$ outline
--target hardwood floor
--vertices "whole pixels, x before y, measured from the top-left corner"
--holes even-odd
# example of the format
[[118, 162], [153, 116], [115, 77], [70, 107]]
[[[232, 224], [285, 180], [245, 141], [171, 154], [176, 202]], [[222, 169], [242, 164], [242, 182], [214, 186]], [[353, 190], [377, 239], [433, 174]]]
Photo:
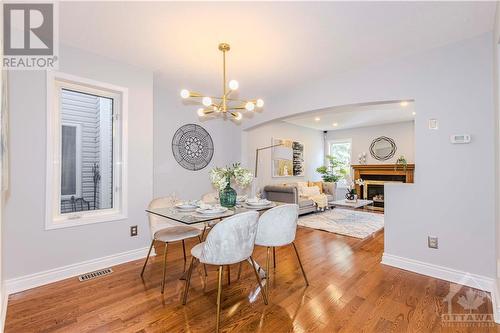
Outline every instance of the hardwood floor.
[[[292, 247], [277, 248], [277, 269], [271, 275], [270, 304], [265, 306], [260, 295], [255, 293], [257, 284], [251, 268], [244, 264], [241, 279], [236, 281], [238, 266], [231, 267], [231, 284], [227, 286], [227, 277], [223, 289], [221, 327], [224, 332], [417, 332], [500, 332], [499, 326], [486, 321], [469, 325], [442, 321], [441, 314], [448, 314], [447, 303], [442, 302], [450, 291], [458, 291], [452, 298], [452, 313], [469, 313], [459, 303], [464, 304], [462, 299], [471, 300], [471, 294], [480, 306], [471, 313], [493, 313], [489, 298], [482, 299], [483, 294], [472, 295], [468, 288], [380, 264], [383, 247], [383, 232], [363, 241], [316, 230], [299, 228], [296, 241], [311, 285], [306, 288]], [[183, 271], [182, 246], [176, 244], [169, 247], [166, 288], [163, 297], [160, 292], [161, 268], [162, 262], [160, 256], [151, 259], [142, 281], [139, 275], [143, 261], [137, 261], [113, 267], [114, 273], [91, 281], [81, 282], [73, 278], [12, 295], [9, 299], [5, 333], [46, 332], [213, 332], [215, 324], [216, 284], [217, 279], [215, 267], [210, 267], [206, 286], [204, 282], [201, 265], [193, 275], [187, 306], [180, 305], [184, 281], [178, 280]], [[257, 248], [255, 252], [256, 261], [264, 263], [265, 249]], [[188, 249], [195, 243], [186, 243]]]

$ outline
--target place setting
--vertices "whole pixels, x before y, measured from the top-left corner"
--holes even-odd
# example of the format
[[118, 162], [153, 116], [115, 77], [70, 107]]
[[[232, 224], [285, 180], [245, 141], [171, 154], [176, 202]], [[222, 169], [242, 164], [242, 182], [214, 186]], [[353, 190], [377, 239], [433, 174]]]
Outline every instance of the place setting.
[[241, 205], [243, 208], [250, 209], [258, 210], [263, 209], [268, 209], [276, 206], [276, 203], [273, 202], [266, 199], [263, 199], [255, 197], [256, 198], [250, 198], [243, 201]]

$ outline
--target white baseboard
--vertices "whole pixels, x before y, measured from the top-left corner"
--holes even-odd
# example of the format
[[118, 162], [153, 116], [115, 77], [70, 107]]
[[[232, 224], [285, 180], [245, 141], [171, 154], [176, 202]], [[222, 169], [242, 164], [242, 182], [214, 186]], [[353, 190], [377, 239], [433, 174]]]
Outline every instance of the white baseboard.
[[392, 255], [385, 253], [384, 252], [381, 263], [391, 266], [421, 274], [448, 281], [482, 290], [490, 292], [494, 292], [495, 283], [495, 279], [465, 272], [446, 267]]
[[467, 286], [485, 291], [490, 292], [493, 308], [493, 313], [495, 322], [500, 323], [500, 310], [498, 302], [498, 292], [496, 279], [491, 278], [484, 276], [468, 273], [450, 268], [406, 258], [384, 253], [382, 257], [381, 263], [387, 265], [406, 270], [432, 277]]
[[53, 269], [16, 278], [6, 280], [4, 294], [7, 296], [11, 294], [54, 282], [79, 275], [85, 273], [101, 269], [144, 258], [147, 255], [148, 247], [128, 251], [108, 256], [90, 260]]

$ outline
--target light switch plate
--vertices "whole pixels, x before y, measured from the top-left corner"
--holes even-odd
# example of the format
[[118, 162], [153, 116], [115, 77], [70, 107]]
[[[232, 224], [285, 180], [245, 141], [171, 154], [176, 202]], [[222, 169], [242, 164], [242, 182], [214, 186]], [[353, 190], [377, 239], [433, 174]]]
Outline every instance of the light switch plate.
[[429, 123], [428, 125], [429, 129], [436, 130], [438, 129], [438, 120], [436, 119], [429, 119]]

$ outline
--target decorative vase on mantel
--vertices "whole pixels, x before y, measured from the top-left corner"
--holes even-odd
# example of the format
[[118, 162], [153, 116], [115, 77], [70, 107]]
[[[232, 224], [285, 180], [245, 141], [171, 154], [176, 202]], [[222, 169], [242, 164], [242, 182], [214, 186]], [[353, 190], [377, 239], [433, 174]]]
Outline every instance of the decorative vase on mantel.
[[230, 182], [231, 178], [227, 176], [227, 183], [226, 187], [222, 190], [221, 190], [219, 194], [220, 202], [221, 206], [228, 208], [233, 208], [236, 204], [237, 193], [232, 187], [231, 189]]

